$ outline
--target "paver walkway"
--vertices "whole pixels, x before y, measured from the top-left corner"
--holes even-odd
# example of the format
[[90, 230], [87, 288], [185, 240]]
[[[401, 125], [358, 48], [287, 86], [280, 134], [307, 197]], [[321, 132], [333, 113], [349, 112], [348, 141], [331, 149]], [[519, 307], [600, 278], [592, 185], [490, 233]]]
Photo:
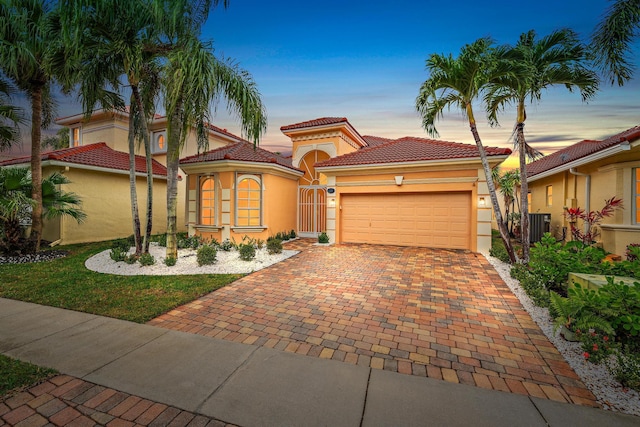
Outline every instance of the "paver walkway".
[[22, 426], [26, 427], [55, 426], [97, 426], [120, 427], [138, 426], [165, 427], [234, 427], [221, 421], [200, 415], [92, 383], [66, 375], [59, 375], [0, 401], [0, 426]]
[[305, 239], [287, 243], [287, 248], [303, 249], [301, 253], [283, 262], [245, 277], [231, 285], [171, 311], [151, 321], [152, 325], [301, 354], [417, 376], [426, 376], [451, 382], [583, 405], [598, 406], [595, 398], [523, 308], [518, 300], [483, 256], [467, 252], [414, 248], [359, 245], [313, 246]]

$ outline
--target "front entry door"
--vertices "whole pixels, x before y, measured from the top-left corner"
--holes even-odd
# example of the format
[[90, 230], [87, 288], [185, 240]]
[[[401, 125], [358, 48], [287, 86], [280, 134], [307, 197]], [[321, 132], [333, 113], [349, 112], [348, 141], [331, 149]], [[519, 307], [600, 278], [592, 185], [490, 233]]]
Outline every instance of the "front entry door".
[[299, 186], [298, 223], [298, 234], [302, 237], [310, 237], [315, 238], [320, 233], [326, 230], [326, 186], [316, 185]]

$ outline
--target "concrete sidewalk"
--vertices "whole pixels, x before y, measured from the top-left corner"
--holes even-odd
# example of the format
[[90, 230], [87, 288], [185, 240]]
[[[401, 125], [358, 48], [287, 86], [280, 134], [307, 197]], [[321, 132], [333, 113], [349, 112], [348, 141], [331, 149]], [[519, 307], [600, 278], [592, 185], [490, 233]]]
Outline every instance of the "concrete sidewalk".
[[466, 426], [640, 426], [640, 418], [591, 408], [407, 375], [294, 354], [87, 314], [0, 298], [0, 353], [39, 365], [54, 368], [62, 373], [126, 393], [241, 426], [404, 426], [419, 425]]

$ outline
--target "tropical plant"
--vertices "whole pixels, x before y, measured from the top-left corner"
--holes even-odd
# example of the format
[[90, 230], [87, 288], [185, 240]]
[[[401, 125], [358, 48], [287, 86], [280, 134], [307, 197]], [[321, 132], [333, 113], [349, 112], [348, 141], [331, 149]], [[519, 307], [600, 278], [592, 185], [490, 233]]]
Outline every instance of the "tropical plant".
[[205, 265], [209, 265], [214, 264], [216, 260], [217, 250], [213, 247], [208, 245], [204, 245], [197, 249], [196, 258], [197, 256], [197, 262], [199, 266]]
[[283, 248], [282, 241], [279, 239], [274, 238], [276, 237], [271, 237], [267, 239], [266, 248], [267, 246], [267, 252], [272, 255], [274, 254], [278, 254], [282, 253]]
[[[570, 224], [570, 228], [573, 240], [578, 241], [585, 245], [590, 245], [594, 243], [600, 232], [598, 227], [604, 218], [612, 216], [616, 210], [623, 208], [622, 203], [622, 199], [617, 199], [614, 195], [611, 199], [605, 200], [605, 204], [601, 210], [597, 211], [591, 211], [587, 212], [580, 208], [567, 208], [564, 213]], [[579, 220], [583, 222], [582, 230], [578, 225]]]
[[614, 365], [608, 369], [614, 376], [624, 387], [628, 387], [638, 391], [640, 391], [640, 353], [637, 352], [637, 348], [635, 351], [628, 348], [622, 348], [624, 349], [616, 353], [616, 361]]
[[0, 151], [7, 149], [13, 145], [18, 139], [20, 134], [18, 125], [23, 121], [23, 113], [22, 109], [11, 104], [11, 96], [14, 90], [10, 83], [1, 78], [0, 79]]
[[422, 125], [428, 134], [438, 136], [435, 124], [437, 119], [442, 117], [446, 109], [456, 107], [466, 116], [480, 156], [487, 183], [494, 212], [502, 240], [512, 263], [517, 262], [517, 258], [509, 237], [507, 229], [502, 217], [488, 159], [478, 131], [473, 109], [473, 102], [477, 100], [482, 92], [493, 78], [493, 74], [496, 70], [492, 47], [493, 41], [489, 38], [481, 38], [470, 44], [464, 46], [461, 50], [459, 56], [455, 58], [451, 55], [431, 54], [426, 61], [426, 67], [431, 76], [422, 84], [416, 102], [416, 108], [422, 117]]
[[511, 170], [501, 173], [500, 169], [496, 167], [492, 171], [492, 178], [496, 187], [498, 187], [503, 196], [503, 200], [505, 208], [505, 214], [503, 218], [507, 222], [507, 226], [510, 235], [513, 235], [514, 217], [513, 212], [511, 212], [512, 206], [518, 202], [517, 194], [517, 190], [520, 184], [520, 175], [518, 170]]
[[640, 27], [640, 3], [636, 0], [616, 0], [607, 12], [604, 18], [597, 26], [592, 38], [592, 47], [598, 64], [612, 84], [616, 83], [621, 86], [632, 78], [634, 67], [629, 57], [632, 50], [632, 41], [637, 38]]
[[256, 249], [254, 245], [252, 244], [240, 244], [238, 248], [239, 255], [240, 259], [246, 261], [250, 261], [254, 259], [256, 254]]
[[[494, 126], [498, 124], [498, 113], [510, 104], [516, 106], [516, 122], [514, 128], [514, 144], [519, 153], [519, 162], [521, 194], [525, 196], [528, 192], [527, 175], [527, 159], [539, 156], [539, 152], [527, 144], [524, 132], [524, 127], [527, 117], [526, 104], [540, 102], [544, 90], [552, 86], [563, 85], [570, 91], [578, 89], [584, 102], [593, 97], [597, 91], [599, 81], [596, 73], [586, 67], [587, 51], [574, 32], [568, 29], [559, 29], [540, 39], [536, 39], [536, 33], [532, 30], [521, 35], [515, 46], [504, 46], [496, 50], [498, 59], [502, 64], [501, 68], [503, 72], [491, 81], [485, 97], [489, 121]], [[520, 223], [522, 246], [522, 258], [525, 263], [529, 261], [529, 214], [527, 197], [521, 197], [520, 206], [521, 219]]]
[[167, 266], [171, 267], [176, 265], [177, 261], [177, 259], [172, 257], [168, 257], [164, 259], [164, 264]]
[[[0, 71], [21, 92], [28, 97], [31, 105], [31, 176], [35, 182], [42, 182], [41, 157], [41, 130], [50, 124], [54, 115], [54, 103], [51, 94], [51, 87], [54, 82], [54, 77], [46, 63], [46, 54], [57, 41], [47, 31], [47, 26], [52, 15], [56, 2], [41, 0], [1, 0], [0, 5]], [[34, 184], [30, 198], [33, 200], [31, 219], [31, 237], [35, 250], [39, 250], [42, 233], [43, 222], [42, 187]]]
[[614, 330], [610, 323], [587, 306], [587, 302], [581, 298], [573, 297], [566, 298], [561, 296], [554, 292], [550, 292], [550, 299], [551, 302], [550, 309], [555, 315], [554, 322], [554, 333], [561, 325], [573, 332], [577, 330], [584, 331], [588, 331], [592, 329], [596, 331], [601, 331], [607, 334], [614, 334]]
[[42, 140], [42, 149], [50, 148], [52, 150], [57, 150], [69, 147], [69, 140], [70, 132], [68, 127], [62, 127], [57, 131], [55, 136], [51, 136], [47, 137]]
[[156, 262], [155, 257], [149, 253], [144, 253], [139, 256], [138, 261], [139, 262], [141, 266], [150, 266], [155, 264]]
[[[0, 251], [10, 254], [25, 250], [25, 243], [20, 241], [23, 233], [22, 226], [27, 221], [35, 202], [31, 197], [32, 192], [32, 176], [28, 168], [0, 168], [0, 224], [4, 234], [0, 240]], [[64, 216], [72, 218], [81, 223], [86, 218], [86, 214], [80, 209], [81, 199], [74, 193], [63, 191], [60, 186], [71, 183], [65, 176], [58, 173], [55, 173], [41, 181], [41, 189], [43, 208], [42, 218], [52, 219]], [[34, 246], [30, 243], [26, 248], [35, 250]]]
[[[136, 254], [148, 252], [152, 224], [153, 184], [152, 161], [148, 121], [151, 117], [158, 92], [158, 61], [163, 49], [152, 1], [141, 1], [115, 0], [107, 2], [98, 2], [87, 0], [68, 0], [58, 11], [51, 31], [60, 41], [51, 54], [51, 67], [62, 75], [65, 89], [70, 91], [75, 85], [82, 102], [85, 115], [90, 116], [96, 106], [100, 105], [105, 110], [124, 109], [124, 102], [119, 92], [124, 86], [119, 79], [124, 76], [130, 91], [129, 128], [130, 195]], [[142, 235], [137, 200], [135, 158], [136, 150], [136, 139], [143, 141], [146, 160], [147, 182], [146, 212], [146, 225]]]
[[632, 243], [627, 246], [626, 250], [626, 254], [625, 254], [628, 261], [640, 261], [640, 244], [638, 243]]
[[318, 236], [318, 242], [322, 244], [326, 244], [330, 241], [329, 237], [326, 232], [321, 232]]
[[166, 62], [162, 80], [165, 105], [168, 121], [167, 160], [167, 256], [175, 256], [177, 249], [175, 242], [177, 210], [177, 198], [178, 164], [180, 152], [190, 131], [194, 128], [199, 150], [208, 150], [208, 126], [213, 120], [212, 107], [222, 99], [227, 102], [228, 111], [239, 118], [243, 134], [257, 145], [260, 137], [266, 129], [266, 114], [258, 91], [249, 73], [241, 69], [231, 61], [217, 58], [214, 54], [210, 42], [204, 42], [198, 39], [200, 28], [207, 18], [210, 7], [218, 4], [219, 0], [199, 2], [191, 0], [178, 0], [171, 2], [163, 2], [165, 9], [161, 9], [162, 18], [160, 22], [164, 37], [170, 42], [171, 46], [166, 56]]

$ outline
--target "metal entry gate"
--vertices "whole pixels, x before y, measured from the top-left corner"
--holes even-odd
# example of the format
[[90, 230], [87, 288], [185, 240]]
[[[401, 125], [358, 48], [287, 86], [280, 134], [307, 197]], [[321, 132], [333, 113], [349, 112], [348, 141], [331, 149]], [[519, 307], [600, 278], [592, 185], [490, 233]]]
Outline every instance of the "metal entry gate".
[[326, 186], [299, 186], [298, 221], [298, 234], [302, 237], [317, 237], [318, 234], [326, 230]]

